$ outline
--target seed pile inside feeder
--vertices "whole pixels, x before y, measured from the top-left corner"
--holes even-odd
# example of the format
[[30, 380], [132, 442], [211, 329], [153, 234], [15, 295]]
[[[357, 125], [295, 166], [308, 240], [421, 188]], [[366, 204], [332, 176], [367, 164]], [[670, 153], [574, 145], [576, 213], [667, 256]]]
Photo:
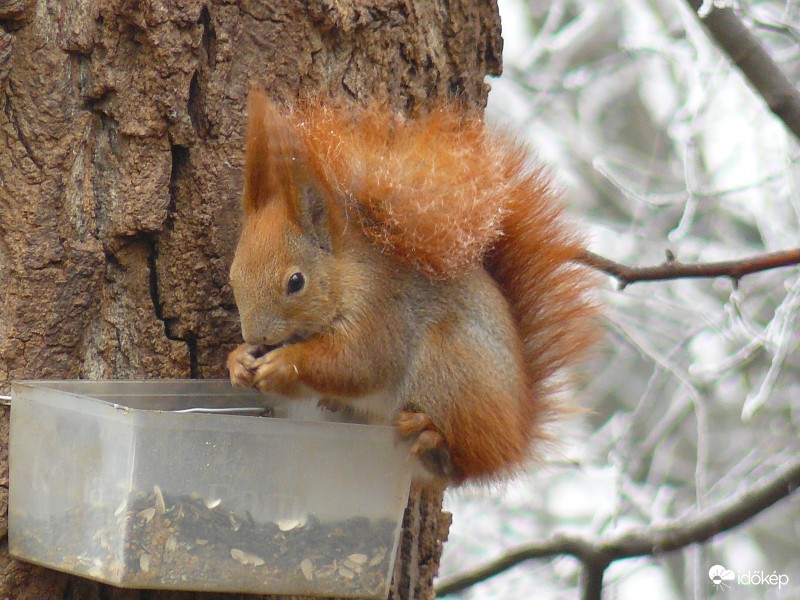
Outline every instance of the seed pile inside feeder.
[[[55, 568], [97, 579], [117, 582], [127, 587], [186, 589], [228, 591], [253, 591], [268, 590], [273, 593], [319, 594], [360, 597], [381, 595], [385, 589], [389, 557], [396, 524], [387, 520], [374, 521], [358, 518], [325, 524], [312, 517], [259, 524], [246, 511], [243, 515], [228, 511], [220, 501], [203, 499], [198, 495], [172, 495], [155, 486], [149, 493], [133, 493], [113, 512], [113, 521], [105, 524], [78, 548], [73, 525], [77, 522], [94, 522], [96, 518], [88, 512], [101, 510], [98, 514], [106, 515], [110, 511], [90, 508], [81, 509], [43, 527], [40, 522], [20, 527], [19, 544], [36, 548], [36, 555]], [[47, 540], [38, 537], [44, 530], [48, 533]], [[120, 555], [120, 540], [124, 548]]]

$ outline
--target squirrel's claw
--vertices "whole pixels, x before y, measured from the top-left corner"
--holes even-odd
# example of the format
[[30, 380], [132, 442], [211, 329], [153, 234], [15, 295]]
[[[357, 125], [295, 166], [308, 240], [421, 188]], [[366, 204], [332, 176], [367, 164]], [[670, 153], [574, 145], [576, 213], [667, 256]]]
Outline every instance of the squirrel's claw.
[[252, 369], [252, 386], [261, 393], [276, 392], [288, 395], [294, 395], [299, 375], [299, 369], [289, 357], [285, 348], [279, 348], [269, 352], [265, 355], [254, 359]]

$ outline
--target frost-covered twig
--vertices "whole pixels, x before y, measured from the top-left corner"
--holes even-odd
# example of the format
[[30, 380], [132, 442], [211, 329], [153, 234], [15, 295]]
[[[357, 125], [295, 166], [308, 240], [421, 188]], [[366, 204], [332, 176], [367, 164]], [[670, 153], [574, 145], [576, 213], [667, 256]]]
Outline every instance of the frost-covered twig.
[[608, 274], [618, 280], [620, 289], [624, 289], [629, 284], [646, 281], [657, 281], [687, 278], [708, 278], [727, 277], [736, 282], [744, 276], [757, 272], [800, 264], [800, 248], [764, 254], [737, 260], [703, 263], [688, 264], [677, 261], [668, 253], [667, 261], [661, 265], [649, 266], [628, 266], [587, 251], [578, 260], [585, 265]]
[[694, 516], [684, 516], [672, 522], [635, 529], [618, 535], [597, 539], [573, 535], [557, 535], [547, 541], [528, 545], [510, 552], [484, 565], [440, 583], [437, 588], [437, 597], [463, 590], [528, 560], [568, 555], [576, 557], [584, 566], [582, 600], [592, 600], [601, 598], [603, 572], [614, 560], [662, 554], [682, 549], [693, 544], [705, 542], [720, 533], [739, 526], [793, 493], [800, 485], [800, 458], [795, 457], [788, 465], [776, 471], [763, 482], [752, 486], [732, 500], [725, 501]]
[[[701, 20], [720, 48], [728, 55], [763, 98], [770, 109], [799, 140], [800, 138], [800, 92], [775, 62], [759, 41], [742, 23], [731, 8], [719, 8], [715, 6]], [[706, 3], [702, 0], [686, 0], [696, 13], [702, 9]]]
[[758, 389], [748, 394], [742, 409], [742, 420], [749, 420], [766, 402], [771, 395], [786, 358], [790, 350], [794, 332], [797, 326], [797, 316], [800, 305], [800, 277], [790, 286], [787, 296], [775, 312], [774, 318], [770, 324], [769, 328], [775, 349], [769, 370]]

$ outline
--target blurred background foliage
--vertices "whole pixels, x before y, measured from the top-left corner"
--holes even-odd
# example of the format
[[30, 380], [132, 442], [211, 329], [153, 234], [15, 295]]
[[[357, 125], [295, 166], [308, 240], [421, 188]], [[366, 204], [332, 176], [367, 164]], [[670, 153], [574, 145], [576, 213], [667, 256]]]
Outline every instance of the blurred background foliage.
[[[489, 119], [529, 140], [564, 192], [569, 214], [582, 225], [591, 251], [626, 264], [659, 264], [670, 250], [682, 263], [727, 260], [800, 246], [800, 145], [716, 46], [683, 0], [503, 0], [504, 75], [491, 83]], [[635, 283], [622, 290], [606, 276], [600, 294], [607, 334], [581, 373], [581, 384], [570, 401], [588, 410], [562, 427], [560, 451], [515, 481], [489, 489], [461, 489], [450, 493], [445, 506], [455, 515], [441, 570], [444, 579], [527, 542], [545, 540], [557, 532], [578, 532], [598, 538], [630, 528], [672, 520], [708, 508], [758, 482], [791, 457], [800, 456], [800, 333], [800, 269], [793, 267], [746, 276], [737, 287], [728, 279]], [[604, 598], [663, 600], [690, 598], [800, 598], [800, 504], [796, 493], [749, 523], [704, 545], [660, 557], [615, 562], [606, 573]], [[541, 599], [578, 597], [579, 562], [566, 557], [548, 561], [528, 562], [462, 593], [464, 598]], [[736, 1], [737, 13], [793, 82], [800, 82], [800, 3], [796, 0]], [[716, 591], [707, 574], [716, 563], [739, 572], [789, 574], [789, 587], [738, 587]]]

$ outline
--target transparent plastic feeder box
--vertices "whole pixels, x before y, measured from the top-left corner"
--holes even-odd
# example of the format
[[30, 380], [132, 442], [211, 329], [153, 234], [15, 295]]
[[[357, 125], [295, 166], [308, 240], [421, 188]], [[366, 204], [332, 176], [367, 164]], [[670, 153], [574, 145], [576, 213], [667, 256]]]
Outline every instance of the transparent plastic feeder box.
[[[222, 381], [31, 381], [14, 383], [11, 415], [9, 537], [10, 551], [16, 558], [123, 587], [247, 593], [372, 598], [386, 598], [411, 477], [407, 445], [399, 444], [391, 427], [324, 421], [307, 406], [239, 390]], [[265, 411], [273, 417], [252, 416]]]

